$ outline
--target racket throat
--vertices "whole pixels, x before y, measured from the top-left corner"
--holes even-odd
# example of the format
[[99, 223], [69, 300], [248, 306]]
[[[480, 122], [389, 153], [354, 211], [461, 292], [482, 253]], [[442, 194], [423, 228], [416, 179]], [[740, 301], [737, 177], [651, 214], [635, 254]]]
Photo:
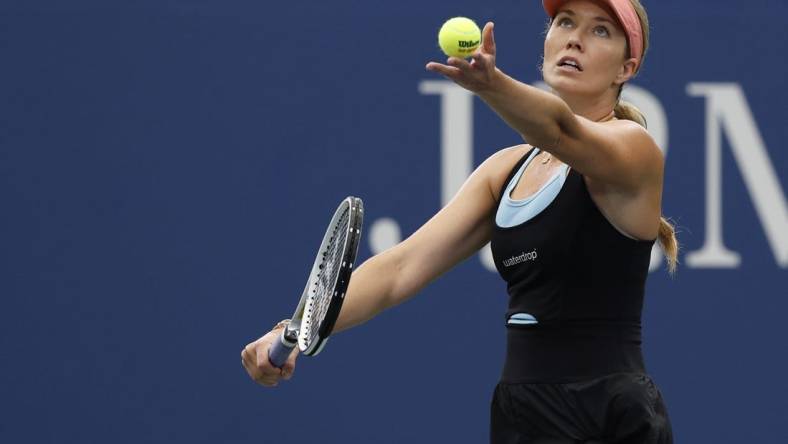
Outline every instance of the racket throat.
[[283, 332], [280, 339], [283, 344], [289, 348], [295, 347], [298, 343], [298, 332], [297, 328], [292, 328], [288, 325]]

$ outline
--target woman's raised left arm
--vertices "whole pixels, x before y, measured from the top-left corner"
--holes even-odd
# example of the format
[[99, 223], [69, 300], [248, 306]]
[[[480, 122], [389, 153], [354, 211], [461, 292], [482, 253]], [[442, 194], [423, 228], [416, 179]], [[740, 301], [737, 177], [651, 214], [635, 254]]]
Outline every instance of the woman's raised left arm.
[[551, 153], [585, 175], [623, 190], [636, 191], [642, 189], [644, 181], [661, 181], [663, 157], [661, 152], [647, 131], [635, 122], [623, 120], [604, 123], [598, 123], [575, 114], [566, 102], [556, 95], [518, 81], [505, 74], [495, 66], [496, 49], [493, 32], [493, 24], [488, 22], [484, 27], [482, 45], [473, 55], [470, 62], [463, 59], [450, 57], [446, 65], [433, 62], [427, 63], [427, 69], [441, 74], [463, 87], [476, 94], [529, 143]]

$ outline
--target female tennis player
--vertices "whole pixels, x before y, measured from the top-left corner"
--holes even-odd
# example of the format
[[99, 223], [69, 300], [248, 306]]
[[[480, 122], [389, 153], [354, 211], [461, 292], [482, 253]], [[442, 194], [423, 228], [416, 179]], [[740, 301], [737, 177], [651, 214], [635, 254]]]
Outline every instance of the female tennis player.
[[[507, 349], [503, 373], [493, 396], [491, 412], [491, 443], [672, 443], [672, 431], [662, 396], [645, 369], [641, 349], [641, 313], [651, 248], [658, 238], [673, 272], [678, 248], [673, 228], [661, 215], [664, 157], [644, 127], [645, 119], [635, 108], [620, 101], [621, 88], [641, 69], [648, 44], [648, 17], [639, 0], [543, 0], [550, 22], [544, 43], [543, 76], [552, 94], [516, 81], [497, 69], [493, 23], [485, 24], [482, 45], [469, 61], [450, 57], [446, 64], [429, 62], [426, 69], [441, 74], [478, 95], [529, 143], [500, 150], [477, 167], [453, 200], [410, 237], [394, 247], [369, 259], [354, 272], [335, 331], [358, 325], [413, 296], [433, 280], [490, 242], [497, 269], [507, 283], [510, 300], [506, 315]], [[242, 359], [251, 378], [268, 387], [293, 375], [296, 351], [282, 370], [270, 366], [267, 351], [280, 329], [276, 328], [244, 349]]]

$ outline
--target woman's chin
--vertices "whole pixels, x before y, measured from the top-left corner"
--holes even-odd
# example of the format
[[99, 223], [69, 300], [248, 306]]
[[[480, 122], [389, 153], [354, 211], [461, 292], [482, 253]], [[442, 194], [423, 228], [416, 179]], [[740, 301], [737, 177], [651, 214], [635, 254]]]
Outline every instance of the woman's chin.
[[568, 94], [571, 95], [581, 93], [582, 84], [575, 79], [559, 78], [557, 79], [551, 79], [546, 81], [549, 87], [555, 92], [560, 95]]
[[542, 76], [545, 82], [556, 94], [563, 97], [580, 96], [594, 96], [602, 94], [604, 86], [590, 83], [591, 78], [581, 79], [575, 76], [562, 75], [554, 73], [550, 73], [546, 76]]

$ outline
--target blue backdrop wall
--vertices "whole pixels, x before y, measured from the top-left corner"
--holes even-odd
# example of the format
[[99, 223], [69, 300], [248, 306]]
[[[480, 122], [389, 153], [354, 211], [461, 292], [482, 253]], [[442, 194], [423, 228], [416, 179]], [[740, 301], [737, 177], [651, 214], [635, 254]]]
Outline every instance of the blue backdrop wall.
[[[139, 442], [195, 443], [324, 442], [337, 443], [486, 442], [488, 406], [503, 360], [505, 287], [482, 255], [470, 258], [407, 303], [358, 328], [337, 335], [319, 358], [300, 358], [294, 379], [272, 391], [250, 382], [238, 359], [242, 346], [291, 313], [330, 212], [345, 194], [362, 196], [367, 208], [362, 260], [410, 234], [437, 211], [472, 168], [497, 150], [521, 142], [483, 103], [423, 69], [428, 60], [442, 60], [434, 38], [442, 20], [458, 14], [496, 22], [499, 67], [524, 82], [537, 83], [545, 17], [538, 1], [373, 2], [369, 1], [289, 2], [195, 0], [118, 2], [75, 0], [70, 2], [2, 0], [0, 14], [0, 442], [28, 443]], [[682, 265], [672, 280], [658, 254], [653, 259], [644, 314], [646, 364], [666, 397], [678, 443], [787, 443], [788, 395], [785, 315], [788, 310], [788, 173], [786, 91], [788, 4], [782, 0], [722, 1], [645, 0], [652, 20], [652, 47], [643, 71], [625, 93], [648, 114], [651, 132], [667, 153], [664, 211], [680, 228]], [[315, 405], [327, 409], [305, 425], [300, 411]], [[427, 345], [414, 351], [404, 344], [426, 340]]]

